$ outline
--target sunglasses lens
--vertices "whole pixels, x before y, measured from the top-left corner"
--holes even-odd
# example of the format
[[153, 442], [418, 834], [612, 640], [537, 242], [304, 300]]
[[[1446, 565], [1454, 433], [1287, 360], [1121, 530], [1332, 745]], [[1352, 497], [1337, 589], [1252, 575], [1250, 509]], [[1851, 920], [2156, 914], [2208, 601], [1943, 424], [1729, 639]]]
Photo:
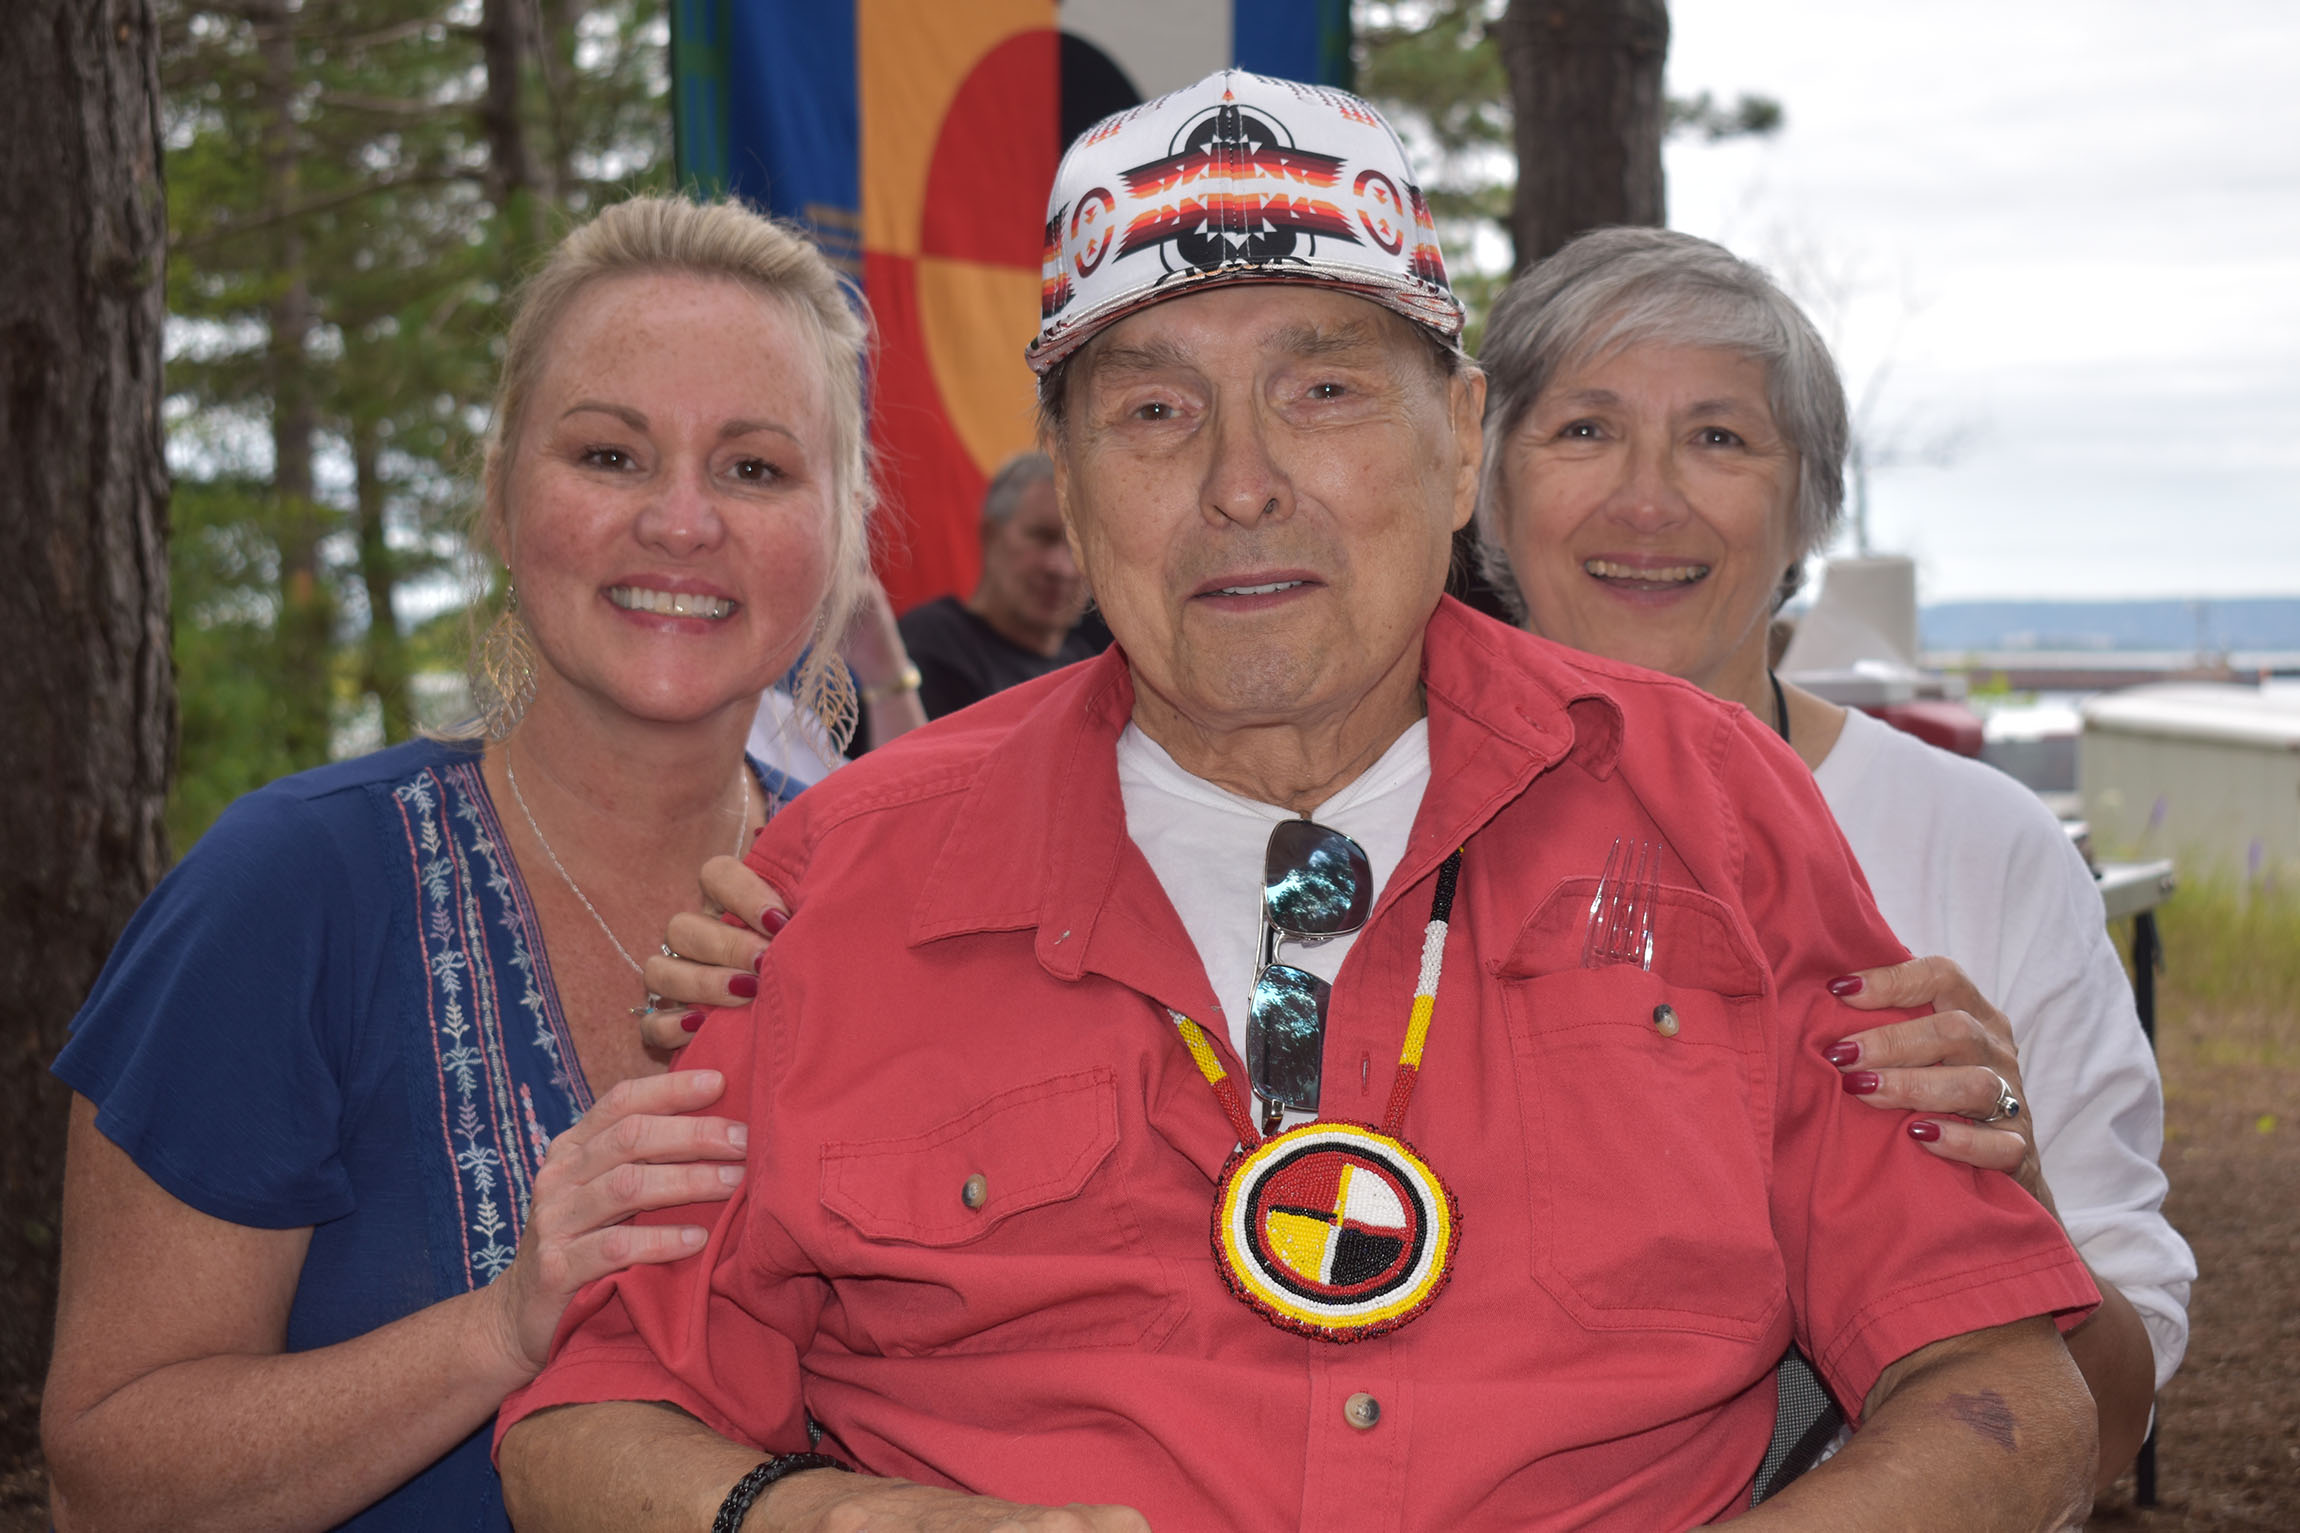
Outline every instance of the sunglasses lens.
[[1372, 878], [1365, 854], [1349, 836], [1305, 820], [1288, 820], [1276, 825], [1268, 842], [1265, 861], [1265, 896], [1270, 921], [1279, 929], [1298, 936], [1326, 936], [1353, 931], [1364, 925], [1370, 913]]
[[1263, 1099], [1302, 1111], [1316, 1111], [1320, 1099], [1323, 1029], [1331, 989], [1325, 980], [1288, 965], [1272, 965], [1258, 978], [1251, 996], [1246, 1041], [1246, 1064], [1255, 1090]]

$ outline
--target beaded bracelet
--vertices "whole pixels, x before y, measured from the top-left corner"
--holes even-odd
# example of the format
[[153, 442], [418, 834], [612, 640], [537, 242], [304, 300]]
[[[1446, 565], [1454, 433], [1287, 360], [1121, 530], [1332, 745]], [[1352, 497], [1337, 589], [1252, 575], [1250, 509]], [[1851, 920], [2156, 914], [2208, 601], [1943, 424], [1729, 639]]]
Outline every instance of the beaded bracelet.
[[850, 1466], [826, 1454], [807, 1452], [778, 1455], [759, 1464], [736, 1483], [722, 1503], [712, 1526], [712, 1533], [737, 1533], [754, 1503], [766, 1490], [785, 1477], [808, 1470], [829, 1469], [853, 1472]]

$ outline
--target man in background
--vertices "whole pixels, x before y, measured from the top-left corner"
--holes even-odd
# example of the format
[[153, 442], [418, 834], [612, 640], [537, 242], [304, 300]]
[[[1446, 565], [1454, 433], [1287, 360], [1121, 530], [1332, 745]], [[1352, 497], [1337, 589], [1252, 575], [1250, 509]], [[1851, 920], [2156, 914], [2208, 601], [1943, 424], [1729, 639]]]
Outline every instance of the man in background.
[[964, 602], [947, 595], [911, 610], [898, 621], [902, 639], [921, 678], [920, 698], [928, 718], [939, 718], [1012, 686], [1099, 653], [1110, 640], [1099, 620], [1081, 624], [1089, 594], [1065, 538], [1054, 489], [1052, 464], [1044, 454], [1029, 451], [1009, 459], [989, 481], [982, 508], [983, 569], [975, 591]]

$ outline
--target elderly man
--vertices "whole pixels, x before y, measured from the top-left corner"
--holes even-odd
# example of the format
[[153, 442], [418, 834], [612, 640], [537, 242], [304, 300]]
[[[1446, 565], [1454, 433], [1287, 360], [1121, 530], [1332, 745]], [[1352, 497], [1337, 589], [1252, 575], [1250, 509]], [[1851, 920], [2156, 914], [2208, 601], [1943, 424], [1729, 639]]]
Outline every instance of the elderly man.
[[1080, 627], [1088, 592], [1068, 543], [1053, 484], [1054, 466], [1041, 452], [1013, 456], [991, 477], [981, 508], [982, 573], [974, 591], [963, 603], [954, 596], [942, 596], [906, 612], [898, 623], [906, 648], [921, 677], [919, 697], [929, 719], [940, 718], [1001, 691], [1099, 653], [1107, 638]]
[[1473, 508], [1482, 381], [1454, 348], [1461, 318], [1397, 141], [1360, 100], [1231, 72], [1104, 122], [1070, 149], [1052, 194], [1044, 326], [1032, 349], [1068, 532], [1120, 644], [1099, 661], [1018, 688], [811, 790], [762, 837], [751, 862], [791, 903], [752, 1011], [706, 1027], [689, 1063], [724, 1067], [751, 1126], [748, 1178], [695, 1258], [622, 1274], [577, 1301], [552, 1368], [504, 1409], [500, 1456], [516, 1518], [550, 1528], [1359, 1530], [1688, 1527], [1744, 1509], [1773, 1418], [1773, 1365], [1794, 1337], [1867, 1428], [1837, 1457], [1749, 1515], [1751, 1526], [2044, 1528], [2076, 1516], [2090, 1483], [2093, 1413], [2056, 1332], [2097, 1298], [2052, 1220], [2010, 1181], [1930, 1158], [1837, 1086], [1830, 978], [1899, 956], [1802, 766], [1747, 713], [1658, 675], [1564, 651], [1441, 600], [1451, 534]]

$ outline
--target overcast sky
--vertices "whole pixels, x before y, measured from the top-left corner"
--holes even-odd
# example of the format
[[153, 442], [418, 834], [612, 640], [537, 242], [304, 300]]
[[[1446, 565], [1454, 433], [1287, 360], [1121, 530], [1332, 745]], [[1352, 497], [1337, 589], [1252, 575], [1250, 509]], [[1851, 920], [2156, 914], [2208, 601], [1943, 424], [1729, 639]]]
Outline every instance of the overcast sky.
[[1670, 222], [1777, 268], [1824, 321], [1857, 396], [1884, 365], [1870, 436], [1917, 461], [1877, 472], [1870, 487], [1875, 546], [1917, 556], [1925, 599], [2300, 594], [2300, 4], [2290, 0], [1898, 0], [1672, 0], [1671, 92], [1764, 93], [1783, 103], [1788, 125], [1770, 141], [1709, 146], [1681, 141], [1668, 150]]

